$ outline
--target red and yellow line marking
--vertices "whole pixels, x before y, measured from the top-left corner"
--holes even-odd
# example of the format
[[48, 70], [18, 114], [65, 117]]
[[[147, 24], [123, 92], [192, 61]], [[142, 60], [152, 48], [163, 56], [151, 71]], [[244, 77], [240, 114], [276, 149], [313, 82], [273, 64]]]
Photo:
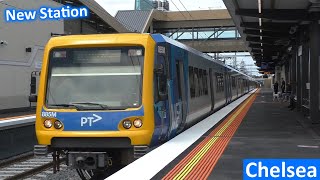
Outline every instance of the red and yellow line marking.
[[216, 128], [198, 145], [183, 159], [163, 178], [163, 180], [174, 179], [207, 179], [222, 154], [247, 113], [255, 99], [259, 90], [253, 94], [234, 111]]
[[10, 120], [19, 118], [23, 118], [35, 116], [35, 114], [30, 114], [30, 115], [16, 116], [9, 117], [5, 118], [0, 118], [0, 121], [6, 120]]

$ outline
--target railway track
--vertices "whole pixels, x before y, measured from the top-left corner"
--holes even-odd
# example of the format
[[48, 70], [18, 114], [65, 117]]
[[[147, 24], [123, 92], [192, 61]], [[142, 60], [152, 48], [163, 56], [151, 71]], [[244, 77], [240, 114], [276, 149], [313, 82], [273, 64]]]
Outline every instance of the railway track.
[[[53, 165], [52, 157], [53, 156], [49, 155], [45, 157], [35, 157], [32, 153], [24, 156], [19, 157], [0, 164], [0, 179], [10, 180], [17, 179], [26, 179], [31, 180], [40, 179], [44, 179], [49, 175], [53, 173], [52, 169]], [[63, 163], [63, 158], [61, 162], [61, 170], [65, 170], [67, 166]]]

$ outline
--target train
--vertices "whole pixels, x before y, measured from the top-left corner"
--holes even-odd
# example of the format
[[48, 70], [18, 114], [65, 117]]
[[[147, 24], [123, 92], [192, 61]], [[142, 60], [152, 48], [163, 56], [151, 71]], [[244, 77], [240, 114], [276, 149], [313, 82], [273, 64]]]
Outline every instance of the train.
[[51, 38], [45, 48], [38, 95], [34, 95], [29, 98], [31, 102], [37, 101], [35, 129], [38, 143], [34, 148], [35, 155], [45, 155], [52, 152], [56, 169], [59, 169], [59, 156], [64, 155], [68, 166], [77, 170], [82, 180], [115, 165], [125, 165], [144, 155], [154, 148], [176, 136], [187, 128], [243, 95], [256, 88], [258, 84], [253, 78], [205, 54], [160, 34], [143, 34], [129, 33], [122, 34], [71, 35]]

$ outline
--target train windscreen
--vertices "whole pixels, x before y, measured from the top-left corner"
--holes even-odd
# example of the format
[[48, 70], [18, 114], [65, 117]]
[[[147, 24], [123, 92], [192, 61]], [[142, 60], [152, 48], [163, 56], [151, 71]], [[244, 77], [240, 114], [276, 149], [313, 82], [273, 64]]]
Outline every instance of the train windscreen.
[[144, 55], [144, 47], [118, 47], [116, 48], [76, 48], [54, 49], [50, 52], [46, 99], [46, 106], [51, 108], [70, 107], [77, 105], [87, 106], [96, 105], [110, 109], [123, 109], [137, 107], [141, 106], [142, 96], [142, 78]]

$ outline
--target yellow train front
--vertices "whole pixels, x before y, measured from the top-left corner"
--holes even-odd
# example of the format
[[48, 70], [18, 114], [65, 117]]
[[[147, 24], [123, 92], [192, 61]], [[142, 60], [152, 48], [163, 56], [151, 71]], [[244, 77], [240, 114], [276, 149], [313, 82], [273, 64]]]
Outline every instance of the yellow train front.
[[35, 147], [35, 155], [43, 155], [53, 151], [54, 159], [61, 154], [66, 154], [68, 165], [79, 170], [81, 177], [83, 174], [82, 169], [87, 173], [97, 169], [103, 170], [112, 164], [118, 164], [125, 165], [148, 152], [148, 150], [175, 136], [189, 125], [194, 124], [202, 118], [248, 92], [254, 85], [249, 77], [193, 49], [159, 34], [136, 34], [87, 35], [55, 37], [50, 40], [45, 49], [41, 74], [37, 108], [36, 131], [38, 143]]
[[52, 38], [46, 46], [41, 74], [37, 108], [36, 133], [39, 145], [35, 146], [35, 154], [44, 154], [48, 152], [59, 154], [67, 151], [68, 165], [78, 169], [95, 169], [107, 167], [111, 160], [115, 163], [127, 164], [133, 160], [134, 156], [139, 156], [145, 153], [151, 143], [154, 130], [154, 96], [153, 89], [154, 67], [155, 43], [150, 35], [124, 34], [116, 35], [101, 35], [69, 36]]

